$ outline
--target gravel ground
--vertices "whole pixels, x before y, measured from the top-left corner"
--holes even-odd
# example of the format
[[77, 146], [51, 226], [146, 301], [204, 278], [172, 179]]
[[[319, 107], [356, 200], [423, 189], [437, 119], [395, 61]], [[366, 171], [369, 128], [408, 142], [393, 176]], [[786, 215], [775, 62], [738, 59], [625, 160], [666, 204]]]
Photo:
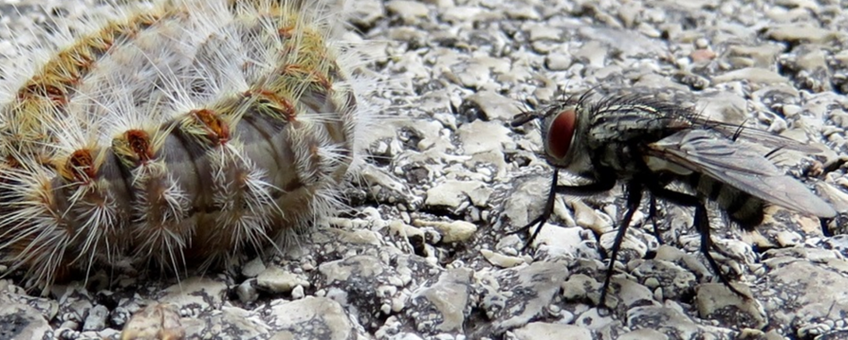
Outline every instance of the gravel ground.
[[[166, 279], [127, 279], [115, 285], [59, 287], [47, 298], [28, 296], [10, 280], [0, 280], [0, 339], [50, 338], [118, 338], [121, 331], [137, 336], [231, 339], [739, 339], [848, 339], [848, 240], [844, 215], [825, 223], [782, 208], [770, 208], [765, 222], [753, 232], [744, 232], [714, 215], [716, 259], [755, 299], [741, 300], [718, 283], [698, 249], [700, 236], [691, 228], [692, 210], [661, 203], [657, 226], [639, 212], [620, 253], [607, 310], [595, 308], [623, 201], [620, 188], [598, 197], [557, 199], [554, 219], [527, 250], [523, 250], [526, 234], [508, 234], [540, 214], [552, 170], [539, 155], [542, 135], [532, 126], [510, 128], [513, 115], [557, 99], [560, 90], [573, 95], [593, 88], [601, 93], [642, 92], [701, 110], [712, 118], [762, 128], [828, 149], [817, 155], [780, 154], [779, 164], [830, 200], [838, 211], [848, 211], [848, 178], [845, 173], [848, 90], [848, 12], [840, 1], [564, 1], [358, 0], [353, 24], [370, 46], [373, 72], [387, 87], [376, 100], [390, 105], [371, 135], [370, 159], [361, 184], [348, 193], [352, 209], [314, 229], [299, 247], [273, 259], [253, 259], [235, 273], [188, 278], [180, 283]], [[45, 1], [7, 1], [0, 6], [5, 23], [17, 20], [12, 2], [28, 17]], [[661, 245], [651, 233], [658, 227], [665, 244]]]

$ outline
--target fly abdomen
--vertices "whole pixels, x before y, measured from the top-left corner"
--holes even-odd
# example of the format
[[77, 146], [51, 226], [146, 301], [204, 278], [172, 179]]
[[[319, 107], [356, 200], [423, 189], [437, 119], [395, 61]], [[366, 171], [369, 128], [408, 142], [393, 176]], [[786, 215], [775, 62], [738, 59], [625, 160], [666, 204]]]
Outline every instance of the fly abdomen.
[[764, 212], [765, 202], [742, 191], [730, 185], [726, 184], [711, 177], [698, 173], [693, 173], [688, 176], [688, 183], [699, 195], [717, 203], [722, 210], [734, 221], [738, 223], [746, 230], [750, 230], [761, 223], [764, 217]]

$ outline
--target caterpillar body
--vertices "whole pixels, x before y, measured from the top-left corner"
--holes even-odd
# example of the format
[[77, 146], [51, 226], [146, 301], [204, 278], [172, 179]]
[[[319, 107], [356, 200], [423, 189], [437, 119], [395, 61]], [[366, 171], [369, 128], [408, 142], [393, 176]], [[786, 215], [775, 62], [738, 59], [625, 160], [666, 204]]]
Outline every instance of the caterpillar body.
[[358, 90], [364, 82], [348, 74], [344, 51], [331, 40], [338, 32], [334, 9], [325, 1], [247, 0], [172, 0], [116, 5], [71, 34], [69, 27], [60, 27], [43, 46], [29, 49], [34, 56], [50, 55], [29, 67], [2, 65], [5, 80], [0, 121], [0, 263], [25, 273], [25, 286], [45, 288], [75, 272], [89, 276], [93, 268], [128, 260], [139, 267], [157, 267], [178, 274], [189, 264], [203, 268], [236, 262], [246, 252], [261, 252], [264, 247], [283, 247], [294, 229], [308, 225], [316, 216], [327, 213], [339, 204], [338, 187], [356, 171], [362, 131], [369, 107]]

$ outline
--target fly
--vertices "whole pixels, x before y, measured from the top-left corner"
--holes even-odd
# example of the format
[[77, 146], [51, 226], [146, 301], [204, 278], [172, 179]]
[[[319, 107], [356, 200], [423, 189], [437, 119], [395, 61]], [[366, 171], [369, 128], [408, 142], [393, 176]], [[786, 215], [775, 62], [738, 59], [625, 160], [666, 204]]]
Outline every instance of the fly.
[[[643, 95], [616, 95], [592, 103], [588, 91], [575, 101], [570, 98], [541, 109], [517, 115], [511, 125], [519, 126], [533, 119], [541, 119], [545, 159], [554, 168], [551, 187], [543, 213], [520, 230], [528, 230], [538, 224], [527, 244], [531, 244], [553, 212], [555, 194], [586, 196], [609, 191], [619, 182], [625, 183], [626, 208], [614, 241], [599, 303], [603, 307], [618, 252], [634, 213], [638, 209], [645, 191], [650, 193], [649, 219], [655, 217], [655, 198], [696, 209], [693, 223], [701, 238], [701, 251], [722, 283], [739, 296], [747, 297], [731, 284], [709, 252], [712, 246], [706, 200], [714, 201], [735, 222], [749, 231], [763, 221], [765, 204], [771, 204], [823, 218], [833, 218], [837, 213], [830, 205], [811, 192], [800, 182], [781, 171], [767, 158], [772, 152], [782, 149], [813, 153], [819, 149], [764, 131], [705, 119], [691, 109], [687, 109]], [[560, 169], [585, 179], [589, 184], [571, 186], [557, 184]], [[737, 141], [745, 139], [776, 149], [765, 155]], [[673, 182], [691, 189], [691, 193], [674, 190], [669, 187]]]

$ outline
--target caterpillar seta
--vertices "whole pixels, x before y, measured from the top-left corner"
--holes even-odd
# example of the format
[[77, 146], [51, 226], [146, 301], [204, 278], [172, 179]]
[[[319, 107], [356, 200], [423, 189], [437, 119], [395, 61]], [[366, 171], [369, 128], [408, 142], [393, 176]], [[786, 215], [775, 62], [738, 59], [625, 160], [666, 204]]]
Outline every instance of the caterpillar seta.
[[0, 263], [24, 275], [26, 288], [41, 287], [44, 294], [54, 282], [90, 276], [95, 268], [128, 261], [135, 267], [159, 269], [179, 275], [189, 267], [206, 268], [237, 263], [245, 253], [284, 247], [294, 230], [308, 226], [318, 216], [327, 214], [340, 205], [338, 188], [358, 172], [364, 130], [375, 107], [362, 96], [374, 82], [350, 73], [360, 56], [340, 42], [342, 6], [325, 0], [155, 0], [114, 4], [80, 22], [58, 24], [37, 46], [21, 47], [25, 62], [0, 64], [3, 80], [0, 84]]

